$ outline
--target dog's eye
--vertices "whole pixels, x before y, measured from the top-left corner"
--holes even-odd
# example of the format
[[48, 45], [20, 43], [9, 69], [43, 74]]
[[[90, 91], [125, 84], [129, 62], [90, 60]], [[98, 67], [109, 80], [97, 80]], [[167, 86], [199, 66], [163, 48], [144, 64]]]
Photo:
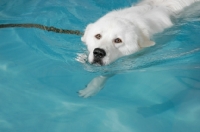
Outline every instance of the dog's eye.
[[101, 39], [102, 35], [101, 37], [101, 34], [96, 34], [95, 37], [97, 39]]
[[119, 38], [117, 38], [113, 40], [115, 41], [113, 42], [118, 43], [122, 43], [122, 40]]

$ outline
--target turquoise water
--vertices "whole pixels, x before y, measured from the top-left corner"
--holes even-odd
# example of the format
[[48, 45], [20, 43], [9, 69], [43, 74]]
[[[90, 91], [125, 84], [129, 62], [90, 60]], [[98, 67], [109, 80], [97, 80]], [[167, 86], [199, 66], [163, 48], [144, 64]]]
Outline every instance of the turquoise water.
[[[200, 132], [200, 41], [200, 14], [196, 14], [186, 19], [182, 18], [175, 21], [175, 26], [155, 36], [156, 46], [144, 50], [135, 55], [125, 57], [108, 66], [98, 67], [76, 61], [79, 53], [86, 53], [86, 48], [80, 40], [80, 36], [62, 34], [58, 34], [37, 29], [15, 28], [0, 29], [0, 131], [3, 132], [148, 132]], [[9, 23], [35, 23], [67, 29], [83, 30], [87, 24], [94, 21], [107, 12], [113, 9], [129, 6], [137, 0], [118, 0], [117, 2], [113, 0], [108, 1], [104, 0], [89, 0], [85, 1], [75, 0], [50, 0], [46, 1], [38, 0], [0, 0], [0, 24]], [[105, 72], [118, 72], [117, 74], [107, 81], [104, 89], [95, 96], [87, 99], [84, 99], [78, 96], [77, 91], [84, 88], [91, 79]]]

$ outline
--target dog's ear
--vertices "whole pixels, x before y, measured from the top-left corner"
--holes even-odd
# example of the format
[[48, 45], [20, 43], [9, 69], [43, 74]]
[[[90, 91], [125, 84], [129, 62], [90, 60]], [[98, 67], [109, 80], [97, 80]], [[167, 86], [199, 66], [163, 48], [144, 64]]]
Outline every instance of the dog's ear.
[[138, 38], [140, 38], [138, 44], [139, 42], [139, 46], [142, 48], [153, 46], [155, 45], [155, 42], [151, 40], [150, 41], [150, 37], [147, 31], [148, 30], [143, 29], [140, 33], [142, 33], [140, 35], [142, 36]]
[[84, 42], [86, 41], [86, 37], [88, 32], [89, 29], [90, 31], [90, 29], [92, 25], [93, 24], [88, 24], [84, 32], [84, 34], [81, 38], [81, 41]]

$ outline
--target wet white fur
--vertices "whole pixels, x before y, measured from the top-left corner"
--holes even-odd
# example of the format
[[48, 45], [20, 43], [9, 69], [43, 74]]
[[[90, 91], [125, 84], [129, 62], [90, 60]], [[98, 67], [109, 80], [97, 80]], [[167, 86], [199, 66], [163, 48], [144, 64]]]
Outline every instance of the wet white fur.
[[[156, 33], [161, 32], [165, 29], [171, 27], [173, 24], [171, 20], [171, 16], [177, 14], [181, 11], [186, 7], [199, 0], [144, 0], [132, 7], [123, 9], [117, 10], [110, 12], [95, 22], [88, 25], [85, 31], [84, 35], [81, 39], [87, 46], [89, 53], [88, 60], [91, 64], [93, 60], [93, 50], [96, 48], [103, 48], [106, 52], [106, 56], [103, 60], [104, 65], [110, 64], [110, 63], [123, 56], [129, 55], [134, 53], [142, 48], [151, 46], [155, 44], [151, 39], [152, 35]], [[113, 41], [116, 37], [122, 39], [122, 43], [115, 44]], [[101, 34], [102, 38], [99, 40], [94, 37], [97, 34]]]

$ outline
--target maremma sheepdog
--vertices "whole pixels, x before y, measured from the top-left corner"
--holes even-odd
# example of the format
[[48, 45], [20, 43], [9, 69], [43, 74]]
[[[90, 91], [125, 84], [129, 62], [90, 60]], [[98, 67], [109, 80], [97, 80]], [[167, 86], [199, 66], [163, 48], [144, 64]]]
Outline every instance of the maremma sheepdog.
[[[155, 42], [151, 39], [154, 34], [161, 32], [165, 29], [173, 26], [172, 19], [171, 21], [172, 16], [175, 16], [180, 13], [183, 9], [200, 0], [143, 0], [137, 4], [136, 4], [131, 7], [123, 9], [111, 11], [99, 19], [95, 22], [90, 24], [86, 27], [85, 32], [81, 39], [86, 45], [89, 52], [88, 58], [88, 62], [92, 64], [103, 65], [107, 65], [113, 62], [119, 58], [125, 56], [130, 55], [146, 47], [149, 47], [155, 45]], [[108, 77], [104, 76], [100, 76], [95, 78], [89, 83], [85, 89], [79, 91], [79, 96], [85, 97], [85, 98], [93, 95], [97, 93], [103, 86]]]

